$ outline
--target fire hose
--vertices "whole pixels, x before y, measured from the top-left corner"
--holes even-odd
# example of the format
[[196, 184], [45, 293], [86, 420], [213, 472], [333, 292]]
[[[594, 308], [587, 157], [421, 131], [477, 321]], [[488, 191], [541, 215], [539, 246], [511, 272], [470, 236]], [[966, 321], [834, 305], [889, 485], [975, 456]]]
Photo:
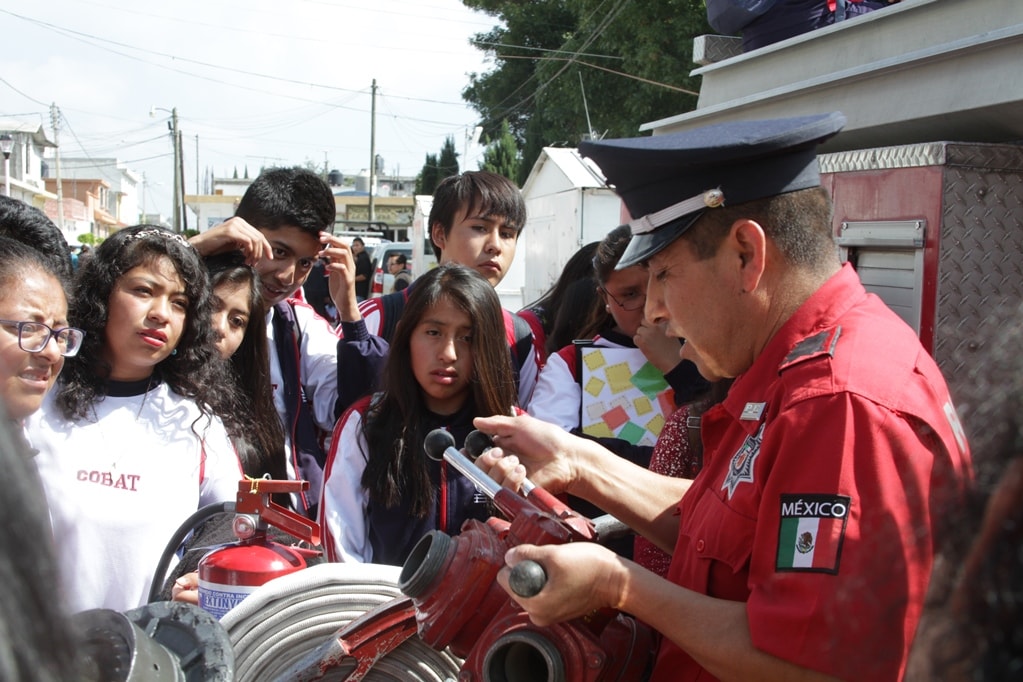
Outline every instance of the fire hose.
[[[237, 682], [297, 679], [287, 671], [326, 641], [331, 641], [338, 630], [366, 613], [402, 597], [397, 586], [400, 567], [369, 564], [335, 564], [317, 565], [271, 581], [259, 588], [222, 618], [221, 624], [226, 629], [235, 654], [235, 673]], [[457, 679], [461, 660], [445, 651], [437, 651], [414, 635], [376, 661], [363, 679], [373, 681], [441, 682]], [[347, 659], [317, 680], [346, 680], [357, 665], [355, 659]], [[411, 621], [412, 636], [416, 625]]]
[[[452, 675], [462, 682], [623, 682], [644, 679], [653, 660], [654, 638], [650, 628], [612, 609], [603, 609], [568, 622], [545, 627], [534, 626], [527, 615], [496, 583], [495, 576], [504, 565], [504, 553], [515, 544], [551, 544], [600, 540], [596, 525], [567, 507], [545, 490], [528, 483], [522, 496], [496, 483], [455, 447], [451, 435], [438, 429], [427, 436], [426, 447], [429, 456], [446, 461], [488, 495], [506, 519], [492, 517], [485, 523], [469, 520], [455, 537], [434, 530], [417, 543], [398, 576], [398, 585], [405, 597], [382, 604], [334, 633], [330, 639], [297, 659], [278, 676], [264, 678], [290, 681], [371, 679], [379, 662], [401, 643], [417, 634], [425, 644], [465, 659]], [[546, 578], [542, 565], [523, 561], [512, 570], [510, 584], [523, 597], [543, 590]], [[472, 457], [482, 451], [478, 438], [465, 440]], [[605, 532], [622, 526], [609, 516], [600, 526]], [[408, 672], [399, 668], [395, 679], [411, 679]]]
[[[262, 537], [268, 525], [304, 534], [306, 521], [269, 502], [269, 494], [296, 482], [241, 481], [236, 506], [260, 537], [239, 536], [240, 541], [208, 553], [200, 563], [200, 604], [203, 596], [203, 571], [209, 569], [206, 580], [217, 591], [250, 584], [220, 620], [234, 656], [235, 678], [241, 682], [328, 680], [387, 680], [487, 682], [547, 681], [612, 682], [643, 679], [653, 652], [653, 632], [630, 618], [607, 608], [566, 623], [541, 628], [533, 625], [523, 610], [503, 592], [494, 579], [508, 548], [517, 544], [557, 544], [576, 541], [599, 541], [623, 528], [613, 517], [601, 517], [599, 524], [577, 514], [545, 490], [526, 481], [522, 496], [498, 485], [456, 448], [450, 434], [439, 430], [428, 435], [426, 448], [431, 457], [444, 459], [490, 497], [505, 518], [466, 522], [460, 535], [452, 537], [435, 531], [422, 538], [402, 568], [365, 564], [325, 564], [309, 568], [303, 562], [268, 571], [250, 566], [249, 548], [259, 548], [261, 557], [268, 544]], [[531, 596], [542, 590], [547, 579], [541, 565], [523, 561], [511, 571], [510, 585], [519, 596]], [[473, 459], [489, 446], [489, 438], [477, 432], [466, 440], [466, 449]], [[279, 578], [254, 582], [235, 582], [266, 575]], [[318, 542], [318, 529], [310, 529], [312, 543]], [[279, 548], [270, 553], [275, 565], [280, 554]], [[241, 560], [238, 564], [226, 560], [229, 554]], [[213, 555], [222, 555], [225, 561], [212, 562]]]

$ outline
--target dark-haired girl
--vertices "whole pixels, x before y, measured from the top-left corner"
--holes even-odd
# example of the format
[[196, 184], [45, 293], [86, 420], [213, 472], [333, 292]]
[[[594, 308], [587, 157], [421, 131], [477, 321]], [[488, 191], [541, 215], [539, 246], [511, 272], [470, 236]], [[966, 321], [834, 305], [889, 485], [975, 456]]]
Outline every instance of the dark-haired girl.
[[123, 611], [145, 603], [157, 563], [166, 543], [184, 519], [203, 505], [234, 499], [241, 473], [237, 456], [219, 414], [237, 408], [238, 402], [224, 363], [215, 358], [209, 279], [200, 257], [183, 238], [162, 228], [144, 225], [121, 230], [104, 241], [79, 271], [68, 321], [87, 333], [79, 354], [67, 360], [58, 385], [29, 426], [29, 437], [40, 451], [37, 460], [51, 509], [64, 590], [73, 610], [106, 608]]
[[238, 251], [206, 257], [205, 261], [210, 277], [213, 308], [212, 318], [216, 349], [222, 359], [229, 362], [234, 381], [242, 396], [241, 408], [223, 416], [236, 448], [245, 474], [256, 479], [267, 475], [276, 480], [287, 480], [284, 431], [273, 400], [269, 360], [269, 344], [265, 328], [266, 307], [261, 294], [261, 286], [257, 272], [244, 262], [244, 256]]
[[468, 518], [485, 519], [490, 515], [487, 498], [476, 490], [473, 484], [445, 463], [429, 458], [424, 449], [424, 439], [432, 429], [447, 428], [460, 448], [476, 416], [512, 413], [517, 390], [508, 359], [502, 310], [494, 288], [477, 273], [463, 266], [450, 264], [433, 269], [417, 280], [392, 340], [384, 376], [384, 390], [353, 405], [336, 425], [327, 462], [319, 516], [327, 557], [333, 561], [354, 561], [401, 565], [421, 536], [434, 529], [454, 534]]

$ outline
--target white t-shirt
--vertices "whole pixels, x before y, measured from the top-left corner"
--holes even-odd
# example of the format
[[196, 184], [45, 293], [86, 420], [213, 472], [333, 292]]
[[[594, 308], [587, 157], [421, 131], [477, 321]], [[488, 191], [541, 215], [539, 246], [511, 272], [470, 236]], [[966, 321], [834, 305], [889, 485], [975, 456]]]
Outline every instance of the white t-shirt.
[[158, 561], [175, 530], [196, 510], [211, 503], [234, 500], [242, 474], [238, 458], [221, 420], [202, 416], [194, 402], [178, 395], [162, 382], [144, 394], [126, 397], [106, 397], [94, 405], [95, 418], [73, 422], [67, 420], [53, 402], [54, 390], [28, 422], [28, 434], [40, 454], [35, 457], [49, 505], [64, 595], [72, 612], [95, 608], [123, 611], [145, 605]]

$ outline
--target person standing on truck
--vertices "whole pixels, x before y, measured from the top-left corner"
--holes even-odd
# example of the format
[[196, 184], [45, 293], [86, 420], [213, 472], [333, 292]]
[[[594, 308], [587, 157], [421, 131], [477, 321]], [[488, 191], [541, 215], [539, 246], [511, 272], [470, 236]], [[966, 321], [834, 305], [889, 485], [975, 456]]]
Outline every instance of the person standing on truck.
[[[457, 263], [475, 269], [496, 288], [507, 274], [515, 255], [518, 239], [526, 219], [525, 203], [518, 187], [506, 177], [487, 171], [469, 171], [443, 179], [435, 191], [428, 221], [431, 241], [438, 264]], [[506, 333], [518, 387], [519, 405], [527, 404], [537, 380], [540, 365], [531, 328], [523, 318], [504, 310]], [[359, 305], [359, 310], [370, 333], [378, 335], [390, 342], [414, 283], [405, 290], [366, 300]], [[366, 386], [367, 393], [376, 386]]]
[[474, 424], [498, 445], [476, 461], [497, 480], [514, 489], [526, 476], [555, 494], [571, 493], [588, 499], [673, 554], [665, 579], [592, 543], [513, 547], [497, 579], [507, 590], [510, 568], [527, 559], [539, 562], [546, 572], [546, 586], [532, 598], [512, 596], [539, 626], [556, 623], [609, 607], [631, 614], [662, 633], [651, 681], [782, 679], [899, 680], [902, 676], [927, 593], [931, 570], [952, 510], [959, 511], [971, 478], [970, 452], [942, 375], [912, 329], [875, 296], [866, 292], [851, 264], [841, 264], [832, 233], [830, 199], [820, 183], [816, 146], [841, 130], [846, 117], [837, 112], [783, 119], [731, 122], [652, 137], [584, 142], [579, 151], [596, 162], [629, 209], [633, 236], [618, 268], [645, 263], [649, 270], [645, 317], [693, 345], [701, 372], [734, 380], [725, 399], [702, 416], [703, 467], [694, 480], [662, 477], [615, 456], [597, 444], [529, 416], [478, 418]]
[[743, 52], [748, 52], [817, 29], [887, 7], [900, 0], [770, 0], [753, 3], [742, 0], [706, 0], [708, 22], [715, 30], [726, 35], [741, 34]]

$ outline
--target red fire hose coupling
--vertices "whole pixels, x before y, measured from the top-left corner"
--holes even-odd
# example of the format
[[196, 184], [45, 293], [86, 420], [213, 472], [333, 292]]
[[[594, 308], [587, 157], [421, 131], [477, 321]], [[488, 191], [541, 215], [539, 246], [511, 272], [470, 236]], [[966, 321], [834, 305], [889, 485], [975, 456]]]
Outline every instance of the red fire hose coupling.
[[651, 629], [616, 611], [604, 611], [546, 628], [533, 625], [524, 611], [503, 591], [494, 578], [504, 564], [504, 554], [513, 543], [512, 525], [492, 519], [486, 524], [470, 520], [455, 538], [438, 531], [431, 532], [418, 543], [406, 561], [399, 578], [399, 587], [416, 605], [419, 635], [434, 649], [450, 648], [451, 652], [466, 659], [459, 675], [460, 682], [556, 682], [589, 682], [645, 679], [654, 657], [654, 639]]

